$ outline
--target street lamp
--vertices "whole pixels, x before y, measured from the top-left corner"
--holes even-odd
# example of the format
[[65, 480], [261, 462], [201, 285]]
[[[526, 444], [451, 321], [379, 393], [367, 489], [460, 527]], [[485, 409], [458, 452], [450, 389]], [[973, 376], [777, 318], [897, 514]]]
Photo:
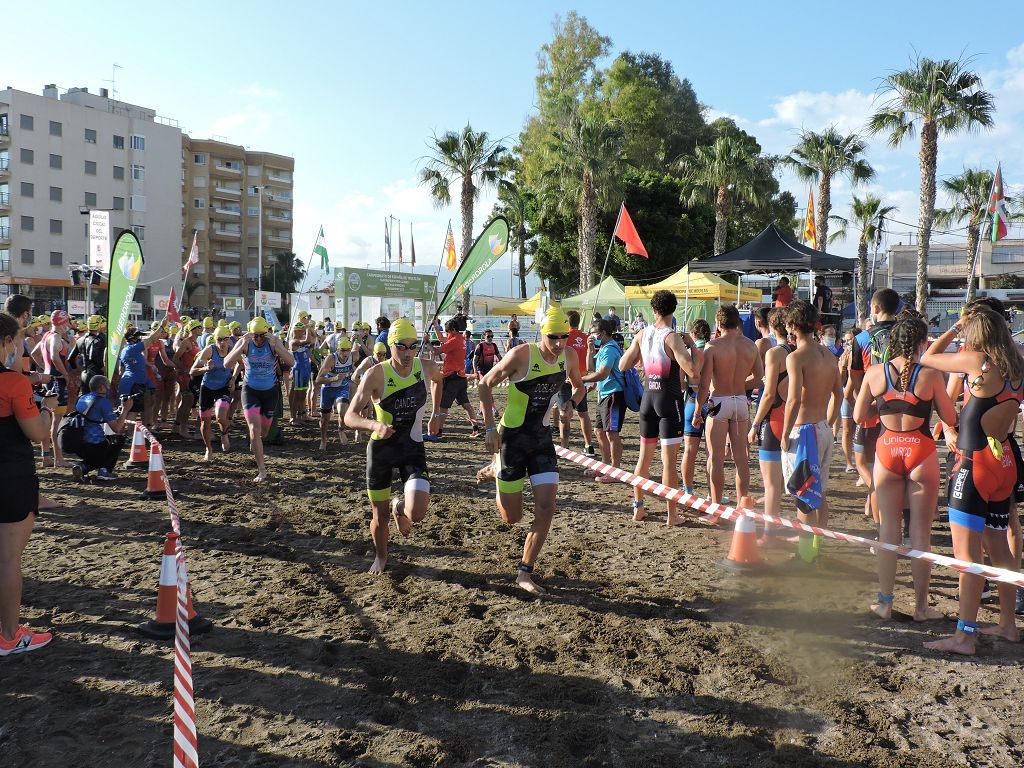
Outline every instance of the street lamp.
[[263, 260], [262, 223], [262, 218], [263, 194], [265, 187], [261, 185], [257, 185], [253, 187], [256, 190], [258, 198], [258, 291], [262, 292]]

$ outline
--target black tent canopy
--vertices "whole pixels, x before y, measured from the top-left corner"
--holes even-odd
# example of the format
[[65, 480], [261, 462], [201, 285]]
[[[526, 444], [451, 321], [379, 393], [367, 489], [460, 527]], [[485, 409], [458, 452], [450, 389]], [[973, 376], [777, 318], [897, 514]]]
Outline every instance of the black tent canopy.
[[812, 249], [800, 243], [793, 237], [779, 229], [773, 222], [754, 238], [742, 246], [716, 256], [691, 262], [690, 269], [714, 273], [731, 272], [753, 273], [813, 272], [853, 272], [856, 259], [841, 257]]

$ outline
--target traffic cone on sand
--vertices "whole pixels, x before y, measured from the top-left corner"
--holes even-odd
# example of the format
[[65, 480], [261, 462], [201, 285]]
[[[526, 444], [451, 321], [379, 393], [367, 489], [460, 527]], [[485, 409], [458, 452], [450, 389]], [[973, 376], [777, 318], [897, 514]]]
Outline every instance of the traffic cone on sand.
[[[175, 552], [179, 537], [175, 532], [168, 532], [166, 536], [161, 565], [155, 619], [149, 620], [139, 626], [140, 634], [151, 639], [170, 639], [175, 635], [177, 603], [177, 570]], [[212, 622], [197, 615], [192, 602], [190, 584], [186, 581], [186, 604], [190, 635], [208, 633], [213, 627]]]
[[754, 520], [746, 515], [740, 514], [737, 518], [729, 553], [726, 559], [722, 564], [727, 570], [736, 571], [747, 571], [759, 568], [763, 565], [758, 549], [756, 533], [756, 526]]
[[123, 467], [128, 468], [142, 466], [148, 464], [149, 458], [147, 444], [146, 440], [142, 432], [140, 423], [136, 423], [133, 433], [132, 443], [129, 457]]
[[166, 478], [161, 447], [158, 442], [154, 442], [150, 451], [148, 467], [147, 487], [141, 497], [143, 499], [153, 499], [164, 498], [166, 494], [164, 483]]

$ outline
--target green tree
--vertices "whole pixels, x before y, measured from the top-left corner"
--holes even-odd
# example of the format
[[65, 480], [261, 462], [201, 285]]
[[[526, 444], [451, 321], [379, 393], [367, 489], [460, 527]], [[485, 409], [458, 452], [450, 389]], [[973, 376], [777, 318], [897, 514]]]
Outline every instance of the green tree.
[[623, 129], [616, 121], [608, 121], [597, 115], [586, 115], [578, 113], [571, 117], [565, 127], [556, 127], [552, 133], [552, 143], [548, 146], [553, 161], [543, 177], [542, 195], [545, 205], [564, 211], [574, 208], [576, 217], [578, 249], [579, 291], [585, 291], [595, 284], [595, 260], [598, 219], [601, 209], [610, 207], [609, 202], [616, 187], [622, 162]]
[[290, 314], [290, 294], [296, 292], [305, 276], [306, 268], [302, 260], [293, 252], [278, 252], [271, 255], [269, 265], [263, 279], [263, 285], [265, 289], [269, 286], [271, 291], [280, 292], [283, 296], [285, 305], [289, 305], [289, 316]]
[[940, 136], [992, 126], [995, 104], [992, 95], [984, 90], [979, 76], [967, 68], [969, 62], [962, 60], [934, 60], [918, 57], [908, 69], [892, 73], [883, 81], [882, 92], [891, 96], [870, 119], [868, 126], [873, 133], [887, 133], [890, 145], [896, 147], [920, 130], [920, 195], [918, 237], [916, 304], [918, 311], [925, 312], [927, 301], [927, 260], [935, 208], [938, 143]]
[[874, 169], [863, 157], [867, 146], [857, 134], [841, 135], [833, 125], [822, 132], [803, 131], [797, 144], [783, 162], [791, 167], [799, 178], [805, 181], [818, 183], [818, 209], [816, 219], [818, 235], [819, 250], [824, 251], [828, 241], [829, 218], [831, 211], [831, 182], [836, 175], [846, 175], [854, 186], [874, 177]]
[[[977, 257], [981, 226], [988, 208], [990, 192], [994, 181], [994, 174], [987, 170], [965, 168], [961, 174], [942, 181], [941, 185], [951, 204], [949, 208], [935, 210], [935, 225], [944, 228], [952, 227], [966, 221], [967, 225], [968, 274], [967, 301], [973, 300], [975, 296], [975, 261]], [[1007, 196], [1008, 207], [1014, 203], [1014, 198]]]
[[[460, 210], [462, 226], [462, 243], [461, 258], [466, 259], [473, 241], [473, 205], [482, 190], [497, 185], [501, 176], [502, 161], [507, 149], [498, 141], [490, 139], [486, 132], [476, 132], [468, 123], [460, 132], [449, 131], [439, 136], [433, 135], [431, 152], [425, 159], [425, 164], [420, 174], [420, 182], [430, 188], [431, 196], [438, 209], [452, 203], [451, 186], [457, 182], [460, 186]], [[467, 291], [463, 298], [465, 306], [469, 306], [470, 297]]]
[[510, 231], [510, 248], [518, 254], [519, 285], [521, 298], [527, 298], [526, 279], [527, 275], [526, 256], [533, 243], [534, 235], [529, 229], [529, 222], [531, 214], [531, 193], [513, 180], [505, 179], [500, 183], [496, 213], [505, 216], [509, 223]]
[[682, 199], [685, 205], [693, 206], [703, 202], [710, 202], [714, 205], [715, 221], [713, 251], [715, 255], [726, 251], [727, 225], [734, 204], [743, 200], [757, 206], [762, 204], [764, 181], [758, 155], [748, 143], [737, 137], [723, 135], [716, 139], [712, 145], [696, 147], [693, 156], [683, 158], [679, 163], [680, 174], [684, 184]]
[[[184, 300], [187, 305], [191, 306], [191, 300], [193, 295], [197, 290], [205, 285], [202, 281], [192, 276], [191, 278], [187, 279], [183, 286]], [[211, 294], [210, 299], [211, 305], [213, 298]]]
[[858, 240], [858, 279], [855, 289], [856, 295], [855, 299], [858, 319], [866, 317], [868, 313], [867, 303], [868, 277], [869, 273], [867, 257], [869, 245], [874, 242], [877, 246], [880, 242], [884, 218], [897, 210], [896, 206], [891, 205], [885, 206], [879, 197], [868, 194], [863, 199], [853, 196], [851, 208], [852, 212], [852, 220], [847, 220], [840, 217], [831, 217], [841, 225], [829, 241], [846, 240], [847, 230], [851, 226], [860, 232]]

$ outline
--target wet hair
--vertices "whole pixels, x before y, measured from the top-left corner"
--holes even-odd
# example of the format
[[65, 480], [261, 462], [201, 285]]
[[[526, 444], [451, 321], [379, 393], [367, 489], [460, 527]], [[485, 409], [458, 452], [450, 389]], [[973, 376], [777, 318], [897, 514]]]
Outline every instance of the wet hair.
[[691, 324], [690, 331], [695, 340], [706, 342], [710, 341], [711, 335], [711, 329], [709, 324], [704, 318], [696, 318]]
[[875, 292], [871, 300], [871, 304], [878, 307], [880, 311], [886, 314], [891, 315], [897, 312], [900, 302], [900, 298], [896, 291], [889, 288], [884, 288]]
[[[615, 325], [611, 320], [603, 319], [594, 324], [594, 327], [603, 334], [609, 337], [613, 337], [615, 333]], [[570, 324], [571, 322], [571, 314], [570, 316]]]
[[756, 311], [755, 318], [756, 323], [761, 327], [766, 328], [770, 328], [769, 317], [771, 309], [770, 307], [761, 307]]
[[785, 308], [785, 317], [787, 326], [793, 326], [801, 333], [808, 334], [812, 333], [816, 330], [818, 322], [818, 311], [813, 305], [804, 300], [798, 300], [793, 302]]
[[667, 317], [673, 315], [678, 305], [677, 297], [671, 292], [667, 290], [660, 290], [655, 292], [650, 301], [650, 305], [656, 314], [663, 317]]
[[962, 322], [964, 344], [967, 349], [983, 353], [993, 364], [1005, 381], [1018, 382], [1024, 379], [1024, 366], [1019, 349], [1013, 340], [1009, 327], [1003, 316], [996, 313], [987, 308], [979, 308], [965, 316]]
[[784, 336], [787, 334], [787, 313], [785, 308], [778, 307], [770, 309], [768, 323], [771, 329], [779, 335]]
[[720, 306], [716, 313], [716, 321], [721, 328], [728, 330], [739, 327], [741, 323], [739, 312], [735, 305], [729, 304]]
[[906, 392], [909, 386], [914, 362], [922, 344], [927, 341], [928, 333], [927, 325], [916, 312], [906, 312], [901, 312], [896, 323], [890, 331], [888, 348], [885, 363], [888, 364], [888, 357], [901, 357], [904, 361], [903, 369], [900, 373], [900, 387], [902, 391]]
[[570, 327], [574, 329], [578, 329], [580, 322], [580, 313], [572, 308], [566, 313], [567, 315]]
[[4, 305], [4, 312], [16, 318], [26, 313], [31, 311], [33, 301], [30, 297], [20, 294], [14, 294], [6, 298]]
[[0, 340], [10, 337], [16, 341], [18, 334], [21, 330], [21, 325], [16, 317], [6, 312], [0, 312]]

